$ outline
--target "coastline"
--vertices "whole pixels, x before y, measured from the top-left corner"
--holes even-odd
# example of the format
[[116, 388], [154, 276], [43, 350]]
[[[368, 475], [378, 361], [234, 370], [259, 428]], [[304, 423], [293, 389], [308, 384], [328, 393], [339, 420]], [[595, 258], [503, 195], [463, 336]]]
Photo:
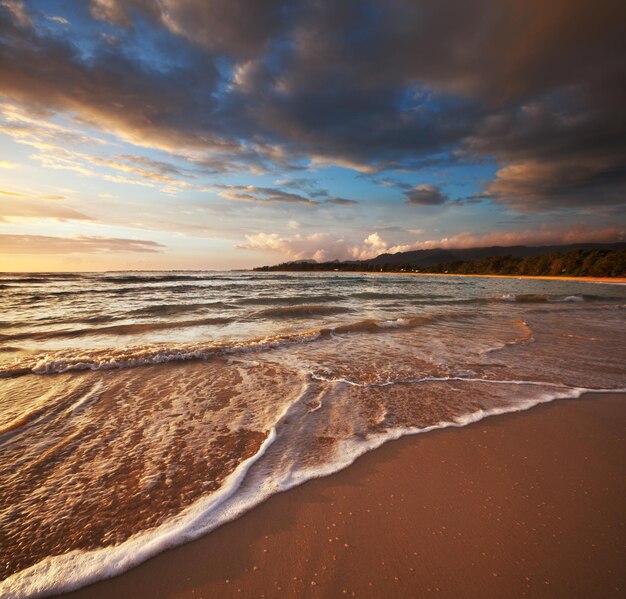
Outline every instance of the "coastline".
[[[364, 271], [343, 271], [339, 270], [301, 271], [280, 270], [272, 271], [259, 271], [252, 268], [248, 269], [240, 269], [213, 271], [209, 270], [204, 271], [186, 270], [134, 270], [122, 271], [132, 273], [137, 272], [163, 273], [172, 272], [180, 273], [197, 272], [234, 272], [257, 273], [261, 272], [298, 273], [315, 272], [320, 273], [345, 274], [390, 275], [408, 275], [432, 277], [458, 277], [481, 278], [512, 279], [545, 280], [590, 282], [601, 283], [626, 284], [626, 277], [585, 277], [551, 276], [505, 275], [481, 274], [437, 273], [411, 272], [404, 272], [400, 271], [394, 272]], [[0, 274], [12, 274], [17, 273], [31, 275], [41, 274], [39, 271], [9, 271], [1, 271]], [[54, 271], [54, 274], [76, 273], [76, 271]], [[82, 274], [90, 274], [94, 271], [78, 271]], [[121, 271], [97, 271], [98, 274]]]
[[[387, 272], [375, 271], [322, 270], [300, 271], [278, 270], [274, 271], [262, 271], [260, 272], [299, 273], [319, 273], [342, 274], [357, 274], [382, 276], [397, 275], [406, 275], [426, 277], [451, 277], [474, 278], [512, 279], [527, 280], [547, 280], [556, 281], [579, 282], [602, 283], [623, 285], [626, 284], [626, 277], [585, 277], [553, 276], [506, 275], [478, 274], [440, 273], [430, 273], [402, 271], [385, 271]], [[250, 272], [259, 272], [252, 269]]]
[[234, 521], [197, 540], [161, 554], [122, 575], [89, 586], [62, 597], [239, 597], [312, 596], [404, 597], [431, 593], [443, 597], [619, 597], [626, 585], [622, 564], [622, 549], [626, 539], [623, 470], [626, 394], [590, 394], [575, 400], [559, 400], [521, 412], [492, 417], [462, 428], [441, 430], [400, 439], [362, 456], [352, 466], [331, 476], [314, 480], [275, 496]]
[[604, 283], [615, 284], [626, 284], [626, 277], [579, 277], [539, 276], [517, 275], [502, 275], [480, 274], [466, 274], [444, 273], [397, 273], [400, 274], [411, 274], [419, 276], [457, 277], [476, 278], [514, 279], [527, 280], [546, 280], [557, 281], [580, 282]]

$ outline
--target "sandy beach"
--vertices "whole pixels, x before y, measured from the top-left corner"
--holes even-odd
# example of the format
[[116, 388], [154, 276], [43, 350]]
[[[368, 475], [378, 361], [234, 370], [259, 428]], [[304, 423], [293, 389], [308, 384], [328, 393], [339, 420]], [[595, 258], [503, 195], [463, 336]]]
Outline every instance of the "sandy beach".
[[[341, 273], [350, 274], [379, 275], [411, 275], [421, 277], [449, 277], [472, 278], [503, 279], [561, 281], [602, 283], [620, 285], [626, 284], [626, 277], [582, 277], [560, 276], [540, 276], [518, 275], [471, 274], [449, 273], [436, 273], [405, 271], [368, 271], [364, 270], [350, 271], [317, 271], [320, 272], [331, 272], [336, 275]], [[294, 271], [283, 271], [286, 272], [296, 272]]]
[[625, 444], [626, 396], [617, 394], [589, 394], [580, 399], [556, 401], [524, 412], [493, 417], [470, 426], [403, 438], [366, 455], [344, 471], [274, 496], [257, 508], [199, 540], [166, 552], [121, 576], [85, 588], [68, 596], [79, 598], [132, 597], [418, 597], [621, 597], [626, 584], [623, 566], [625, 482], [622, 474]]
[[424, 276], [464, 277], [492, 278], [497, 279], [513, 279], [536, 280], [571, 281], [616, 284], [626, 284], [626, 277], [571, 277], [565, 276], [561, 277], [557, 276], [537, 276], [515, 275], [501, 275], [479, 274], [435, 273], [406, 273]]

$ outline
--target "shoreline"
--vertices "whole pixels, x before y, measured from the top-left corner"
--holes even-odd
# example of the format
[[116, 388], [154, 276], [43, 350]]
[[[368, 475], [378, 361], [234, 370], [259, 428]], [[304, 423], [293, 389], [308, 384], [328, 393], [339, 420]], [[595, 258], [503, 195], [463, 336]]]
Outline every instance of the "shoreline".
[[626, 394], [587, 394], [576, 400], [557, 400], [525, 411], [497, 416], [460, 428], [445, 429], [392, 441], [363, 456], [346, 469], [273, 496], [243, 516], [192, 542], [162, 553], [121, 575], [61, 596], [78, 598], [131, 597], [226, 597], [323, 596], [402, 597], [433, 593], [443, 597], [564, 597], [619, 596], [626, 585], [622, 564], [622, 550], [625, 539], [623, 498], [625, 494], [622, 457], [625, 449]]
[[389, 271], [385, 272], [375, 271], [356, 271], [329, 270], [293, 271], [287, 270], [265, 271], [258, 271], [252, 270], [249, 272], [266, 272], [271, 273], [275, 272], [284, 273], [320, 273], [343, 274], [384, 275], [406, 275], [430, 277], [453, 277], [476, 278], [512, 279], [527, 280], [547, 280], [577, 282], [605, 283], [622, 285], [626, 284], [626, 277], [582, 277], [560, 276], [546, 276], [512, 275], [476, 274], [442, 273], [428, 273], [403, 271]]
[[56, 271], [52, 272], [30, 271], [4, 271], [0, 274], [21, 274], [26, 275], [49, 274], [72, 274], [77, 272], [81, 274], [100, 274], [126, 272], [131, 273], [137, 272], [164, 273], [174, 272], [179, 273], [213, 272], [232, 273], [270, 273], [274, 272], [287, 273], [328, 273], [351, 274], [384, 275], [406, 275], [448, 277], [470, 277], [512, 279], [545, 280], [590, 282], [616, 284], [626, 284], [626, 277], [588, 277], [554, 276], [506, 275], [482, 274], [435, 273], [391, 271], [387, 272], [373, 271], [343, 271], [339, 270], [299, 271], [284, 270], [268, 271], [259, 271], [251, 269], [218, 270], [146, 270], [104, 271]]

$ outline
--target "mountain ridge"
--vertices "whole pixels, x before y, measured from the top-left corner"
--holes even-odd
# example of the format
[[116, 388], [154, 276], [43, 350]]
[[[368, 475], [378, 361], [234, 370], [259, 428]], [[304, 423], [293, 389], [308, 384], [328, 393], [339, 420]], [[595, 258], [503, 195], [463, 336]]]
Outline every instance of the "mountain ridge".
[[388, 253], [381, 254], [372, 259], [357, 261], [369, 264], [409, 264], [419, 267], [433, 266], [438, 264], [461, 261], [474, 261], [492, 257], [509, 256], [522, 258], [538, 256], [555, 252], [565, 253], [574, 250], [626, 250], [626, 242], [617, 242], [615, 243], [583, 243], [560, 245], [532, 246], [519, 245], [511, 246], [485, 246], [473, 248], [438, 248], [406, 251], [392, 254]]

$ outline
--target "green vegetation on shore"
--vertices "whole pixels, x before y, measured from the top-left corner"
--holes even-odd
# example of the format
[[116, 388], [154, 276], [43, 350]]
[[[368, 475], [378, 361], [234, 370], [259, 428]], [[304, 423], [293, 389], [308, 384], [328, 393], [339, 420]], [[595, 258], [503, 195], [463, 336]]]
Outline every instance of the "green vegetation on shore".
[[427, 266], [417, 266], [409, 264], [375, 263], [368, 261], [340, 262], [336, 261], [319, 263], [311, 261], [289, 262], [271, 266], [257, 267], [255, 271], [342, 271], [351, 272], [358, 271], [381, 272], [416, 272], [437, 274], [465, 274], [525, 276], [609, 277], [626, 277], [626, 250], [595, 250], [571, 250], [564, 253], [556, 252], [530, 257], [496, 256], [474, 261], [458, 261]]

